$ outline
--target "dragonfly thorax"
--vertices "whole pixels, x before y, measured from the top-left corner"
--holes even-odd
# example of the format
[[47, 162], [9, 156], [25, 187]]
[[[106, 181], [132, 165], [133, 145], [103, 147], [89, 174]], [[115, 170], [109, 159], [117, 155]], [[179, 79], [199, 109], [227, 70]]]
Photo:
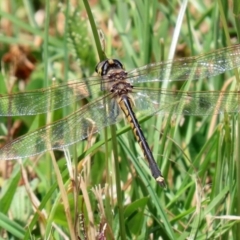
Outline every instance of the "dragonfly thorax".
[[125, 71], [121, 62], [115, 59], [108, 59], [106, 60], [101, 62], [96, 66], [96, 70], [102, 77], [101, 89], [104, 91], [108, 91], [113, 92], [114, 96], [118, 95], [119, 96], [123, 94], [126, 94], [131, 91], [132, 87], [133, 86], [126, 81], [127, 77], [127, 72]]
[[120, 96], [125, 95], [132, 92], [132, 90], [133, 86], [129, 83], [124, 80], [123, 81], [119, 81], [111, 85], [113, 86], [110, 88], [110, 92], [112, 92], [114, 96]]

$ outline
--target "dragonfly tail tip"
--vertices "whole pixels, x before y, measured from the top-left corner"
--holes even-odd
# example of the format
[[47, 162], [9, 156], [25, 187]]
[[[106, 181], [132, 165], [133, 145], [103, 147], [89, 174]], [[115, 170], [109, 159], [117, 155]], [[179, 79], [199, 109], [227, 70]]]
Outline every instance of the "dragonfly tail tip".
[[166, 184], [164, 178], [161, 176], [157, 177], [156, 180], [157, 182], [161, 187], [166, 188]]

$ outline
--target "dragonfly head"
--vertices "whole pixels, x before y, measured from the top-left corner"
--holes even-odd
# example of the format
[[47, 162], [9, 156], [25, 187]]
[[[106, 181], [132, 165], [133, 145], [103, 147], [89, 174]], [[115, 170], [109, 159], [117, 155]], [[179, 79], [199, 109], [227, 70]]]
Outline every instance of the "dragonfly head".
[[99, 63], [98, 63], [95, 69], [95, 70], [100, 76], [104, 76], [107, 75], [110, 70], [121, 69], [125, 70], [124, 69], [124, 68], [122, 64], [119, 60], [115, 59], [107, 59], [103, 61]]

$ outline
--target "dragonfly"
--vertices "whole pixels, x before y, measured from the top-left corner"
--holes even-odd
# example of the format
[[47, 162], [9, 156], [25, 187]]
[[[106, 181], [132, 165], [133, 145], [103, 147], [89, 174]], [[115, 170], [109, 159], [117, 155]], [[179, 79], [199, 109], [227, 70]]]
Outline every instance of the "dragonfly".
[[160, 186], [165, 186], [165, 180], [155, 160], [138, 121], [135, 113], [141, 113], [147, 116], [158, 114], [208, 115], [226, 112], [231, 113], [239, 113], [239, 91], [185, 91], [151, 87], [154, 83], [195, 80], [213, 77], [224, 73], [230, 70], [240, 67], [240, 45], [234, 45], [229, 47], [219, 49], [203, 55], [150, 64], [129, 71], [125, 70], [121, 62], [116, 59], [107, 59], [99, 63], [96, 67], [97, 76], [33, 91], [0, 95], [0, 116], [33, 115], [41, 114], [71, 105], [85, 98], [91, 97], [94, 99], [65, 118], [59, 120], [13, 140], [0, 147], [0, 160], [20, 159], [34, 156], [52, 150], [62, 150], [71, 145], [87, 138], [90, 134], [98, 132], [107, 126], [115, 124], [121, 120], [123, 115], [127, 120], [142, 150], [144, 156], [147, 161], [152, 175]]

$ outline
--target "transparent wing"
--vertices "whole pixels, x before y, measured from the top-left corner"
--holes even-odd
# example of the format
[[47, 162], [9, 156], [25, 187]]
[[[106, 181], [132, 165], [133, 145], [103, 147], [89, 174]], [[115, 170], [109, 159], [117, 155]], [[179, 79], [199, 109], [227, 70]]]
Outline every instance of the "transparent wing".
[[129, 82], [134, 85], [141, 83], [148, 82], [175, 81], [182, 81], [190, 79], [195, 80], [212, 77], [220, 74], [232, 69], [236, 68], [240, 66], [240, 45], [235, 45], [230, 47], [224, 48], [202, 55], [195, 57], [184, 58], [171, 61], [162, 62], [148, 65], [138, 68], [128, 73]]
[[[131, 84], [135, 86], [142, 83], [149, 83], [159, 81], [181, 81], [189, 79], [187, 78], [196, 79], [211, 77], [220, 74], [226, 71], [240, 66], [240, 45], [236, 45], [227, 48], [223, 48], [205, 55], [201, 55], [197, 57], [184, 58], [182, 59], [151, 64], [141, 67], [129, 72], [127, 79]], [[88, 85], [86, 85], [86, 79], [80, 81], [33, 91], [0, 96], [0, 116], [30, 115], [34, 115], [58, 109], [67, 106], [87, 97], [97, 95], [100, 91], [100, 85], [103, 80], [99, 77], [87, 78]]]
[[33, 156], [37, 154], [42, 153], [49, 150], [58, 149], [63, 149], [63, 147], [73, 144], [77, 142], [86, 138], [91, 134], [97, 132], [106, 126], [113, 124], [120, 120], [119, 114], [120, 112], [118, 107], [115, 101], [110, 98], [100, 98], [94, 102], [86, 105], [73, 114], [63, 119], [62, 119], [16, 139], [10, 142], [1, 148], [0, 155], [0, 160], [6, 160], [23, 158]]
[[[99, 99], [92, 103], [88, 104], [73, 114], [63, 119], [39, 129], [36, 131], [21, 137], [7, 144], [1, 149], [0, 156], [0, 160], [6, 160], [22, 158], [32, 156], [53, 149], [64, 149], [62, 148], [84, 139], [92, 133], [95, 133], [105, 127], [115, 123], [120, 120], [120, 110], [115, 100], [110, 97], [106, 98], [105, 97]], [[150, 89], [135, 89], [131, 94], [136, 110], [136, 114], [140, 113], [145, 115], [173, 113], [174, 114], [197, 115], [201, 115], [218, 114], [223, 112], [234, 113], [240, 111], [238, 102], [239, 94], [237, 91], [227, 92], [191, 92], [173, 91], [161, 89], [155, 90], [157, 89], [148, 90]]]
[[80, 81], [70, 82], [68, 84], [58, 85], [51, 87], [34, 91], [23, 92], [6, 95], [0, 95], [0, 116], [9, 116], [30, 115], [34, 115], [44, 113], [64, 107], [74, 103], [82, 99], [93, 95], [96, 93], [100, 92], [100, 85], [101, 77], [93, 77], [88, 79], [91, 85], [87, 86], [84, 80]]
[[240, 99], [239, 92], [235, 91], [226, 91], [222, 92], [218, 91], [207, 92], [193, 92], [189, 91], [185, 92], [181, 91], [172, 91], [164, 89], [154, 89], [150, 90], [140, 89], [135, 89], [131, 96], [134, 100], [134, 104], [136, 109], [136, 113], [139, 113], [147, 115], [156, 114], [166, 114], [170, 113], [174, 114], [195, 115], [208, 115], [217, 114], [225, 112], [230, 113], [235, 113], [240, 111], [239, 103]]

